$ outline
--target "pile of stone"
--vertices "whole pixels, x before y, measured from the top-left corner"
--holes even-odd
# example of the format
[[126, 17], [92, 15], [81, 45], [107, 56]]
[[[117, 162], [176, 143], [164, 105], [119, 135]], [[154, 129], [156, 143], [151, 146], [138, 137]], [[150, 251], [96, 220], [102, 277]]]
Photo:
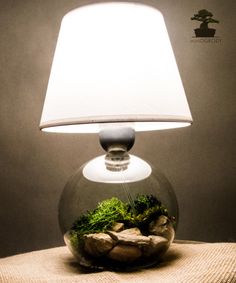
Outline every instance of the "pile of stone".
[[[124, 229], [124, 223], [116, 223], [113, 228], [105, 233], [100, 233], [88, 234], [84, 236], [84, 252], [94, 258], [99, 258], [103, 257], [122, 263], [132, 263], [146, 258], [158, 256], [164, 253], [168, 248], [174, 237], [175, 233], [172, 224], [166, 216], [162, 215], [154, 221], [149, 224], [148, 235], [142, 235], [141, 231], [137, 228]], [[84, 265], [84, 259], [80, 264]], [[87, 266], [88, 262], [86, 262]]]

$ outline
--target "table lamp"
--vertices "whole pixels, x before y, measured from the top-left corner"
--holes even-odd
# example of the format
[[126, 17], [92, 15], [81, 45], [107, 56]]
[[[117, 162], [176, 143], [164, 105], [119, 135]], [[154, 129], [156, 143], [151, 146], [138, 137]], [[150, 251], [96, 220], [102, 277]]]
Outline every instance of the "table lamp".
[[101, 145], [107, 154], [95, 158], [84, 165], [70, 178], [62, 194], [59, 206], [59, 220], [66, 244], [77, 259], [80, 265], [90, 269], [126, 270], [152, 265], [159, 262], [173, 240], [178, 216], [178, 208], [174, 192], [165, 176], [144, 160], [128, 153], [134, 143], [136, 131], [149, 131], [185, 127], [193, 122], [162, 14], [155, 8], [144, 4], [128, 2], [106, 2], [86, 5], [78, 8], [65, 15], [62, 22], [50, 75], [40, 126], [41, 131], [67, 133], [98, 133]]

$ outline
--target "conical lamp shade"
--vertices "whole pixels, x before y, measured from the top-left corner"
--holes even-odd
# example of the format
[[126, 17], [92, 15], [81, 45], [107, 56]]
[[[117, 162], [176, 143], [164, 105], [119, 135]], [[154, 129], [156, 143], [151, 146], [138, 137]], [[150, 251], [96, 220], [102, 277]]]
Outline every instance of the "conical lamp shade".
[[192, 119], [182, 83], [162, 14], [155, 8], [141, 4], [121, 2], [112, 2], [87, 5], [74, 10], [65, 15], [62, 22], [52, 67], [40, 125], [41, 130], [56, 132], [98, 132], [107, 125], [117, 125], [121, 123], [132, 127], [137, 131], [153, 130], [180, 127], [191, 124]]

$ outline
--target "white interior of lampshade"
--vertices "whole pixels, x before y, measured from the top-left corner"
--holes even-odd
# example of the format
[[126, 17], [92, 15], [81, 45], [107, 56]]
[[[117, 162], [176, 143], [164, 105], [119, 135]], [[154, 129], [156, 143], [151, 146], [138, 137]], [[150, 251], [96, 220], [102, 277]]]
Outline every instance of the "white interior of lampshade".
[[162, 15], [157, 9], [138, 3], [113, 2], [93, 4], [81, 7], [67, 14], [62, 22], [53, 62], [40, 124], [41, 129], [52, 132], [96, 132], [107, 123], [132, 123], [136, 131], [163, 129], [189, 125], [192, 121], [191, 115], [175, 59]]
[[130, 163], [126, 170], [118, 171], [111, 171], [106, 168], [105, 163], [105, 155], [95, 158], [86, 164], [83, 169], [83, 173], [84, 177], [91, 181], [95, 182], [106, 183], [127, 183], [136, 182], [145, 179], [150, 176], [152, 170], [150, 165], [145, 161], [138, 157], [133, 155], [129, 155], [130, 157]]
[[106, 127], [118, 127], [122, 126], [127, 127], [127, 126], [132, 128], [136, 131], [147, 131], [160, 130], [177, 128], [190, 126], [192, 124], [189, 122], [137, 122], [133, 123], [122, 123], [122, 125], [119, 123], [113, 124], [115, 123], [97, 124], [99, 123], [93, 124], [82, 124], [55, 126], [48, 127], [41, 129], [46, 132], [57, 133], [98, 133], [103, 129]]

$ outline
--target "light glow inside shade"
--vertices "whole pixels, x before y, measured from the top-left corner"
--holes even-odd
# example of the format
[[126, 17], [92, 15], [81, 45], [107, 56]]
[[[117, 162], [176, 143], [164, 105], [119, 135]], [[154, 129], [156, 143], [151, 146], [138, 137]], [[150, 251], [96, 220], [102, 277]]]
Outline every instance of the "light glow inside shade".
[[[69, 125], [59, 126], [49, 127], [42, 129], [42, 131], [54, 133], [98, 133], [108, 125], [104, 124], [96, 124], [98, 123], [92, 124], [81, 124]], [[184, 127], [188, 126], [192, 123], [188, 122], [143, 122], [127, 123], [127, 121], [124, 125], [129, 126], [137, 131], [150, 131], [155, 130], [170, 129]], [[119, 123], [109, 123], [109, 127], [117, 127], [122, 125]]]
[[155, 8], [143, 4], [122, 2], [111, 2], [87, 5], [74, 10], [69, 13], [63, 18], [53, 62], [40, 124], [40, 129], [51, 132], [80, 133], [98, 132], [107, 125], [118, 125], [131, 126], [137, 131], [143, 131], [181, 127], [192, 124], [192, 119], [182, 83], [162, 14]]

